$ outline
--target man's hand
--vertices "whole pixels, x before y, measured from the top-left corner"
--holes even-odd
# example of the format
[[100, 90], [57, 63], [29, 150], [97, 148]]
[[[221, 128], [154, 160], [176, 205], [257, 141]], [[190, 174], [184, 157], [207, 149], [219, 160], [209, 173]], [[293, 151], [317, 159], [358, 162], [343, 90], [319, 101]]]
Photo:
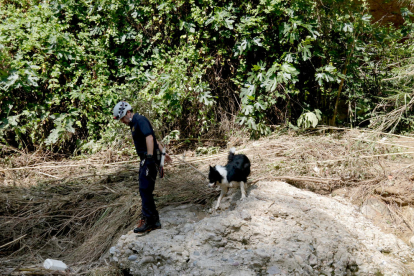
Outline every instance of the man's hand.
[[168, 153], [165, 153], [165, 157], [164, 162], [167, 163], [171, 163], [172, 162], [172, 158], [170, 157]]

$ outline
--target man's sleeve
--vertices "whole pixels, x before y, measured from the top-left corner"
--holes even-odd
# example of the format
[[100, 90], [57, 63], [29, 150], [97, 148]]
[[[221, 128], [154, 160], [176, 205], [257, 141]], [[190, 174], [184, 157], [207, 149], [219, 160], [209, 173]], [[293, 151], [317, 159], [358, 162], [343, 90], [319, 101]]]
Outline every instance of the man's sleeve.
[[138, 122], [140, 129], [143, 135], [146, 137], [150, 135], [152, 135], [153, 131], [150, 123], [149, 120], [144, 117]]

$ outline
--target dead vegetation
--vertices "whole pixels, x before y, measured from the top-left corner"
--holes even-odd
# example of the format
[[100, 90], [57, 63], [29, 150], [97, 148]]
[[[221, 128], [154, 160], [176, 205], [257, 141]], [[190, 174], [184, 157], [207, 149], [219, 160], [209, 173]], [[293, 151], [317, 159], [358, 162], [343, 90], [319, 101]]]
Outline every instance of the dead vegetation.
[[[0, 261], [1, 265], [0, 274], [5, 274], [22, 265], [33, 264], [40, 264], [47, 258], [60, 259], [71, 265], [76, 274], [89, 269], [91, 264], [101, 267], [102, 263], [97, 261], [121, 235], [132, 228], [138, 219], [140, 208], [140, 200], [138, 186], [138, 177], [139, 163], [135, 157], [131, 161], [131, 156], [120, 156], [110, 150], [79, 160], [67, 160], [53, 161], [44, 154], [27, 154], [20, 152], [12, 157], [4, 158], [0, 174], [2, 185], [0, 185], [0, 199], [4, 204], [0, 204]], [[166, 172], [164, 179], [157, 181], [156, 202], [160, 208], [169, 204], [196, 203], [204, 203], [216, 196], [217, 192], [207, 188], [201, 174], [188, 174], [188, 165], [176, 165]], [[38, 273], [25, 267], [24, 270], [15, 270], [16, 275]]]
[[[61, 259], [70, 264], [75, 274], [88, 273], [94, 275], [108, 265], [102, 256], [119, 237], [133, 227], [138, 218], [140, 205], [137, 176], [139, 165], [133, 154], [127, 154], [112, 149], [81, 159], [69, 159], [38, 153], [28, 154], [3, 146], [3, 157], [0, 170], [0, 194], [1, 199], [0, 212], [0, 253], [1, 273], [31, 274], [17, 269], [32, 264], [40, 264], [47, 258]], [[414, 154], [414, 137], [391, 135], [358, 130], [321, 128], [307, 133], [276, 133], [271, 136], [255, 141], [249, 141], [244, 136], [233, 136], [228, 143], [228, 147], [236, 145], [237, 153], [245, 153], [252, 162], [251, 184], [255, 185], [260, 180], [284, 180], [298, 187], [331, 196], [342, 195], [362, 207], [375, 201], [375, 207], [383, 217], [377, 221], [384, 229], [407, 239], [411, 236], [414, 229], [414, 213], [411, 208], [414, 202], [413, 187], [414, 172], [411, 166]], [[228, 149], [221, 149], [219, 153], [198, 155], [196, 150], [178, 151], [182, 142], [177, 142], [176, 146], [169, 149], [175, 152], [173, 165], [167, 165], [165, 178], [157, 180], [155, 193], [157, 206], [161, 207], [173, 204], [196, 203], [205, 204], [216, 198], [219, 192], [207, 187], [205, 178], [209, 165], [225, 164]], [[216, 145], [213, 140], [197, 141], [206, 150]]]

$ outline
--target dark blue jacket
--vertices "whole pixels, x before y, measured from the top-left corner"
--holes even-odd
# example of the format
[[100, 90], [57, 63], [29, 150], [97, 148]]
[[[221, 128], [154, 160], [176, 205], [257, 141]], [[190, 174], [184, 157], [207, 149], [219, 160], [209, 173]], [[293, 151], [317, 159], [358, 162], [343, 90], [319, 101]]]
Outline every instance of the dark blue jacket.
[[135, 113], [132, 118], [132, 120], [129, 125], [130, 127], [133, 139], [137, 154], [142, 160], [147, 152], [146, 139], [147, 136], [152, 135], [154, 142], [154, 150], [153, 155], [155, 156], [158, 146], [154, 132], [150, 122], [146, 117]]

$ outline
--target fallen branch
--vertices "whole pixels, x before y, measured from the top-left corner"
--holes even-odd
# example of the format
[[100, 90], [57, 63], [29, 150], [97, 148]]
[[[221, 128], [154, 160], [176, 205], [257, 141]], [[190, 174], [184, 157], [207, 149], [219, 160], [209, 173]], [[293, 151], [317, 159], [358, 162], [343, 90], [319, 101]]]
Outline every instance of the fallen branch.
[[387, 208], [394, 216], [399, 217], [403, 220], [403, 221], [408, 227], [413, 233], [414, 231], [414, 227], [405, 217], [400, 211], [396, 210], [397, 211], [392, 210], [388, 204], [387, 203]]
[[0, 149], [4, 148], [17, 152], [21, 154], [24, 154], [24, 152], [13, 147], [7, 145], [1, 144], [0, 145]]
[[[99, 167], [103, 167], [116, 166], [120, 164], [131, 163], [136, 163], [141, 161], [137, 159], [135, 160], [123, 161], [110, 163], [106, 164], [99, 164], [87, 163], [77, 164], [69, 165], [71, 164], [49, 166], [51, 165], [43, 166], [29, 166], [14, 168], [8, 168], [0, 169], [0, 172], [22, 170], [26, 169], [28, 170], [33, 169], [56, 168], [77, 167], [88, 166]], [[220, 158], [220, 157], [228, 155], [228, 152], [224, 152], [210, 156], [206, 156], [195, 158], [186, 162], [180, 158], [175, 155], [170, 156], [176, 158], [190, 166], [190, 163], [198, 162], [203, 161]], [[264, 143], [259, 143], [250, 148], [239, 149], [240, 152], [243, 152], [252, 150], [256, 150], [257, 146]], [[177, 162], [172, 162], [173, 165]], [[271, 153], [267, 155], [274, 154]]]
[[47, 176], [57, 179], [61, 180], [61, 178], [55, 176], [45, 173], [37, 171], [35, 172], [46, 176]]
[[13, 171], [17, 170], [32, 169], [52, 168], [72, 167], [77, 167], [91, 165], [93, 164], [81, 164], [79, 165], [67, 165], [49, 166], [40, 166], [30, 167], [30, 166], [14, 168], [2, 169], [0, 169], [0, 171]]
[[1, 246], [0, 247], [1, 248], [5, 247], [14, 243], [27, 236], [27, 234], [24, 235], [12, 241]]
[[140, 162], [139, 160], [131, 160], [129, 161], [124, 161], [116, 162], [105, 164], [97, 164], [87, 163], [72, 165], [66, 165], [46, 166], [30, 166], [14, 168], [0, 169], [0, 171], [10, 171], [28, 169], [33, 169], [52, 168], [57, 168], [76, 167], [88, 166], [99, 167], [103, 167], [116, 165], [125, 163], [129, 163]]
[[203, 139], [199, 138], [201, 139], [197, 138], [183, 138], [181, 139], [176, 139], [173, 141], [188, 141], [186, 140], [193, 141], [210, 141], [223, 142], [227, 142], [226, 140], [220, 139]]
[[253, 185], [254, 184], [260, 181], [265, 179], [269, 179], [269, 177], [260, 177], [262, 178], [254, 179], [252, 180], [247, 182], [247, 184]]
[[414, 149], [414, 147], [402, 145], [390, 143], [384, 142], [382, 140], [378, 141], [375, 141], [363, 139], [355, 138], [350, 138], [353, 140], [368, 142], [381, 144], [395, 146], [401, 147]]
[[370, 179], [362, 181], [356, 182], [352, 184], [348, 185], [349, 186], [356, 186], [367, 185], [367, 184], [369, 185], [376, 184], [380, 182], [385, 178], [383, 177], [378, 177], [376, 178]]
[[[316, 165], [324, 163], [333, 163], [337, 162], [353, 160], [354, 159], [371, 158], [378, 157], [395, 155], [410, 154], [414, 154], [414, 152], [401, 152], [399, 153], [380, 154], [376, 155], [364, 156], [353, 157], [337, 159], [320, 161], [312, 162], [308, 163], [304, 163], [301, 165]], [[300, 166], [299, 165], [295, 165], [295, 166], [284, 167], [284, 169], [296, 168]]]
[[[364, 129], [357, 129], [362, 132], [367, 132], [379, 134], [393, 136], [404, 138], [414, 139], [414, 137], [401, 135], [390, 133], [380, 131]], [[342, 128], [338, 127], [328, 126], [320, 125], [322, 126], [319, 126], [315, 129], [322, 130], [351, 130], [353, 129], [347, 128]]]
[[302, 177], [284, 176], [277, 176], [273, 178], [276, 179], [286, 180], [293, 181], [305, 181], [314, 182], [325, 183], [329, 183], [332, 181], [341, 181], [341, 179], [339, 178], [325, 178], [311, 177], [305, 176], [307, 177]]

